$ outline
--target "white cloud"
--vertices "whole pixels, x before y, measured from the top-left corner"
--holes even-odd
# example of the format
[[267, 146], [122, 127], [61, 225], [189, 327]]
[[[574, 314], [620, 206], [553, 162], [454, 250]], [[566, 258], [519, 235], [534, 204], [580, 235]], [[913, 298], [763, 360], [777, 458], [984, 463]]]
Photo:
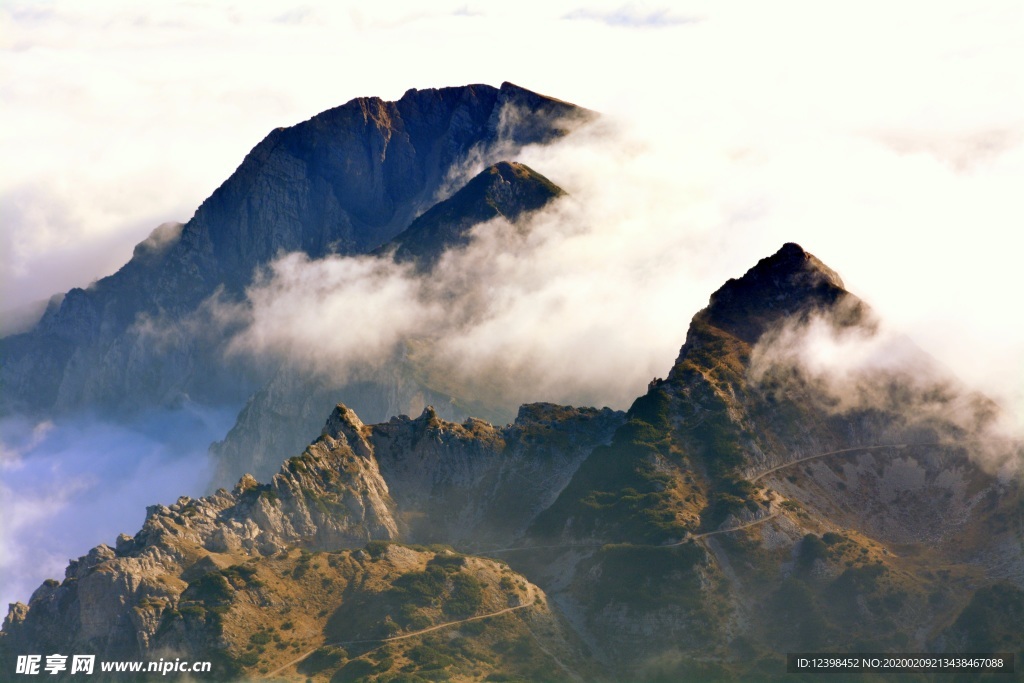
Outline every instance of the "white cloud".
[[[1011, 413], [994, 405], [990, 399], [963, 383], [906, 337], [864, 310], [854, 300], [846, 299], [833, 311], [811, 315], [808, 320], [788, 320], [767, 332], [752, 349], [749, 373], [751, 382], [774, 391], [780, 386], [788, 394], [787, 385], [795, 380], [794, 390], [799, 393], [812, 389], [822, 408], [840, 413], [852, 411], [883, 411], [893, 420], [877, 438], [894, 442], [948, 441], [949, 445], [964, 449], [974, 461], [989, 471], [1004, 476], [1019, 476], [1024, 469], [1024, 432]], [[850, 325], [855, 315], [861, 316], [857, 325]]]
[[303, 254], [291, 254], [275, 261], [268, 271], [249, 291], [249, 310], [221, 309], [220, 313], [236, 320], [240, 317], [248, 323], [244, 331], [233, 339], [229, 348], [230, 353], [268, 354], [287, 358], [303, 367], [342, 382], [367, 366], [376, 367], [393, 355], [402, 339], [427, 326], [441, 314], [440, 307], [424, 300], [410, 266], [400, 266], [386, 260], [369, 257], [344, 258], [332, 257], [313, 262]]
[[565, 14], [563, 18], [569, 20], [585, 20], [602, 22], [612, 26], [632, 28], [660, 28], [680, 24], [695, 23], [701, 21], [701, 17], [676, 14], [666, 7], [651, 7], [635, 3], [628, 3], [617, 7], [606, 9], [597, 9], [586, 7], [577, 8]]

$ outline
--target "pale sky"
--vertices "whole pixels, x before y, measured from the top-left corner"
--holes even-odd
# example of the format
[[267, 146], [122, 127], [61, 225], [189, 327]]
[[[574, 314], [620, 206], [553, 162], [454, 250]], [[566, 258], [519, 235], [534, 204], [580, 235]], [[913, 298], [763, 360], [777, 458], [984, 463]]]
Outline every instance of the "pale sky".
[[364, 94], [396, 100], [406, 89], [507, 81], [608, 113], [628, 129], [630, 178], [620, 178], [620, 159], [591, 149], [587, 169], [557, 161], [539, 170], [571, 189], [611, 193], [649, 180], [644, 200], [658, 205], [657, 221], [688, 236], [689, 252], [665, 255], [691, 276], [674, 314], [688, 320], [715, 287], [788, 241], [798, 241], [841, 273], [849, 286], [964, 376], [1020, 392], [1024, 370], [1024, 317], [1017, 312], [1024, 178], [1023, 6], [1018, 2], [801, 3], [433, 2], [345, 3], [303, 2], [7, 2], [0, 7], [0, 94], [1, 309], [34, 301], [112, 272], [129, 258], [133, 246], [163, 221], [185, 220], [267, 132]]

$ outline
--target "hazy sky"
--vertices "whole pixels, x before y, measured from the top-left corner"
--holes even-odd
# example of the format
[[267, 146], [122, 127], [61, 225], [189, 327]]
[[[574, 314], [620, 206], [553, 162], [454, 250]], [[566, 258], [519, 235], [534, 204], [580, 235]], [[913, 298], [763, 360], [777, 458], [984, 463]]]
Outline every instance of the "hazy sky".
[[[1003, 398], [1015, 413], [1024, 416], [1024, 317], [1019, 314], [1021, 231], [1024, 225], [1024, 48], [1024, 5], [1018, 2], [736, 3], [430, 2], [359, 4], [359, 10], [336, 3], [120, 2], [5, 2], [0, 7], [0, 310], [31, 302], [113, 272], [130, 257], [132, 247], [161, 222], [186, 219], [265, 134], [360, 95], [398, 99], [406, 89], [508, 81], [607, 113], [613, 133], [574, 140], [554, 151], [528, 150], [523, 160], [571, 192], [576, 204], [543, 219], [553, 226], [539, 243], [516, 247], [532, 259], [504, 265], [502, 315], [482, 319], [452, 344], [460, 359], [494, 339], [525, 345], [542, 338], [552, 359], [568, 354], [565, 372], [664, 374], [682, 341], [688, 320], [717, 286], [794, 240], [841, 273], [848, 287], [958, 373]], [[354, 265], [324, 262], [324, 277], [352, 278]], [[0, 533], [27, 533], [31, 525], [7, 515]], [[0, 487], [17, 501], [35, 501], [32, 486], [19, 493]], [[596, 350], [589, 357], [573, 351], [588, 344]], [[133, 531], [127, 521], [111, 529]]]
[[[636, 145], [663, 146], [649, 172], [664, 189], [661, 217], [685, 216], [683, 228], [702, 235], [701, 249], [677, 257], [702, 264], [709, 284], [734, 276], [787, 240], [797, 240], [839, 271], [854, 290], [914, 332], [928, 333], [930, 349], [968, 375], [1024, 375], [1024, 317], [1016, 314], [1024, 161], [1024, 89], [1021, 3], [717, 3], [430, 3], [385, 3], [380, 7], [345, 8], [336, 3], [5, 2], [0, 10], [0, 93], [0, 205], [3, 308], [48, 296], [113, 271], [130, 256], [132, 246], [162, 221], [185, 220], [267, 132], [363, 94], [396, 99], [408, 88], [510, 81], [612, 114], [634, 124]], [[617, 185], [615, 163], [600, 165], [609, 190]], [[681, 295], [680, 303], [700, 306], [709, 292]]]

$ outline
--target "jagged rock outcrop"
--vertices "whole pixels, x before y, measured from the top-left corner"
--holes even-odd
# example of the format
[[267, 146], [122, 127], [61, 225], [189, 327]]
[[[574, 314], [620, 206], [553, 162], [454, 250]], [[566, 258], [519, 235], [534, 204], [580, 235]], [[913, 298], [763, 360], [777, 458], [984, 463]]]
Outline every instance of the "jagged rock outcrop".
[[359, 441], [351, 443], [335, 418], [303, 454], [287, 461], [267, 485], [247, 475], [229, 492], [223, 489], [199, 500], [183, 497], [171, 506], [156, 505], [148, 508], [145, 524], [134, 537], [120, 536], [116, 550], [102, 544], [68, 566], [63, 583], [47, 582], [30, 599], [29, 608], [14, 606], [5, 622], [6, 647], [16, 647], [28, 642], [45, 650], [79, 648], [114, 658], [135, 657], [146, 651], [159, 626], [158, 615], [139, 608], [156, 602], [173, 609], [190, 581], [250, 557], [265, 557], [293, 547], [317, 550], [358, 547], [373, 539], [391, 540], [400, 536], [395, 506], [376, 464]]
[[0, 340], [0, 382], [4, 387], [0, 410], [58, 411], [112, 409], [123, 414], [148, 407], [171, 404], [186, 395], [201, 403], [240, 403], [266, 379], [266, 372], [223, 359], [224, 331], [209, 323], [216, 317], [206, 303], [215, 292], [229, 300], [239, 297], [258, 269], [280, 253], [300, 251], [313, 257], [366, 252], [378, 247], [407, 227], [416, 215], [433, 204], [450, 175], [470, 154], [491, 163], [526, 145], [551, 141], [593, 115], [581, 108], [505, 83], [499, 89], [484, 85], [408, 91], [397, 103], [362, 97], [292, 127], [276, 129], [249, 153], [240, 166], [199, 208], [185, 226], [157, 229], [122, 269], [85, 289], [72, 289], [31, 331]]
[[[261, 567], [300, 547], [304, 553], [290, 571], [296, 580], [309, 569], [308, 553], [363, 547], [369, 540], [436, 539], [449, 533], [486, 542], [499, 538], [507, 542], [524, 527], [535, 510], [554, 497], [580, 460], [621, 421], [621, 412], [538, 404], [523, 407], [515, 424], [499, 429], [476, 419], [461, 425], [442, 421], [429, 406], [415, 421], [402, 416], [382, 425], [365, 425], [351, 409], [338, 404], [318, 437], [300, 456], [289, 459], [267, 485], [246, 474], [233, 489], [198, 499], [183, 497], [171, 506], [150, 506], [144, 526], [134, 537], [120, 536], [114, 549], [102, 544], [69, 565], [63, 582], [47, 581], [26, 604], [11, 605], [0, 644], [7, 653], [36, 647], [48, 651], [86, 650], [106, 659], [140, 658], [161, 648], [217, 662], [223, 671], [240, 672], [238, 655], [253, 630], [236, 626], [242, 635], [229, 639], [225, 609], [248, 611], [250, 599], [272, 606], [271, 593], [294, 594], [294, 588], [267, 586]], [[473, 567], [473, 576], [456, 582], [450, 599], [494, 612], [530, 607], [564, 653], [574, 639], [551, 614], [540, 590], [489, 559], [440, 560], [440, 567]], [[347, 591], [347, 600], [384, 600], [383, 621], [367, 623], [364, 604], [353, 617], [351, 603], [339, 603], [339, 613], [325, 622], [326, 609], [312, 617], [328, 633], [366, 638], [392, 623], [386, 598], [404, 594], [401, 580], [381, 597], [359, 598]], [[395, 562], [390, 581], [422, 567], [434, 554], [394, 547], [385, 552]], [[444, 619], [425, 604], [408, 629]], [[487, 583], [504, 594], [478, 607], [479, 593]], [[402, 491], [401, 507], [384, 478], [390, 475]], [[364, 564], [369, 557], [360, 550], [345, 560]], [[248, 588], [254, 593], [240, 603], [232, 596]], [[544, 475], [528, 487], [519, 480], [531, 475]], [[358, 590], [382, 594], [363, 580]], [[196, 621], [195, 614], [218, 615]]]
[[553, 502], [582, 462], [596, 446], [607, 443], [624, 418], [621, 412], [608, 409], [574, 408], [542, 403], [522, 406], [515, 421], [502, 429], [472, 418], [461, 424], [446, 422], [429, 406], [416, 420], [402, 416], [372, 427], [368, 438], [380, 468], [409, 523], [409, 539], [421, 543], [441, 542], [476, 548], [508, 544], [517, 539], [536, 516]]
[[814, 256], [806, 252], [798, 244], [786, 243], [776, 254], [762, 259], [739, 279], [730, 279], [711, 296], [708, 307], [695, 315], [696, 326], [712, 325], [750, 344], [756, 343], [767, 330], [783, 321], [799, 320], [813, 312], [834, 309], [840, 300], [858, 301], [850, 308], [862, 309], [864, 305], [846, 291], [839, 275]]

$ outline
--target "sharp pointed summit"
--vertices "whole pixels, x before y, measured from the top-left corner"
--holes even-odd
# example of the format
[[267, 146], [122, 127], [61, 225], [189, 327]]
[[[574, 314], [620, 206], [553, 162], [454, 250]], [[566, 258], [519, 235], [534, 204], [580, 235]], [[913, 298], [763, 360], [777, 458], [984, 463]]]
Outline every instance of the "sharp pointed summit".
[[420, 216], [383, 250], [394, 249], [394, 257], [398, 262], [415, 261], [423, 267], [432, 266], [444, 251], [452, 247], [463, 246], [469, 242], [469, 228], [500, 216], [514, 223], [524, 214], [541, 209], [551, 201], [565, 194], [563, 190], [546, 178], [527, 166], [516, 162], [502, 161], [484, 170], [449, 198], [432, 207]]
[[817, 258], [795, 243], [786, 243], [774, 255], [762, 259], [739, 279], [730, 279], [711, 296], [708, 307], [699, 313], [695, 320], [717, 327], [749, 343], [755, 342], [771, 324], [783, 318], [814, 309], [832, 306], [840, 299], [849, 295], [839, 275]]

